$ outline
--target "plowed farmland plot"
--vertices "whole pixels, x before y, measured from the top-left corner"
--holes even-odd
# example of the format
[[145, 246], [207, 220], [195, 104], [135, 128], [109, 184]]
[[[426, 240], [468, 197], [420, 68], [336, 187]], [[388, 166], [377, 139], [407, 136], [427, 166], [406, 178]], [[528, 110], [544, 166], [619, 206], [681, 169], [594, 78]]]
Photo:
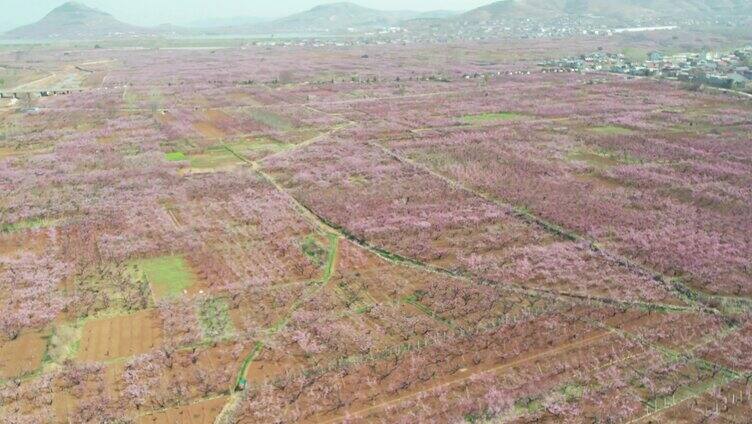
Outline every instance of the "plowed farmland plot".
[[752, 372], [751, 167], [752, 106], [742, 95], [705, 89], [688, 90], [682, 83], [608, 74], [544, 73], [534, 64], [568, 52], [579, 55], [599, 47], [621, 49], [638, 38], [641, 48], [706, 42], [696, 34], [677, 40], [658, 34], [503, 42], [391, 43], [363, 44], [355, 36], [335, 48], [325, 36], [315, 47], [290, 41], [191, 40], [212, 47], [169, 49], [170, 40], [133, 38], [151, 47], [132, 49], [107, 40], [102, 49], [46, 44], [32, 49], [0, 48], [0, 70], [22, 83], [37, 81], [55, 70], [92, 69], [75, 92], [2, 103], [0, 112], [0, 423], [264, 424], [269, 423], [652, 423], [749, 422]]
[[5, 379], [9, 379], [22, 376], [35, 370], [41, 366], [45, 351], [46, 345], [46, 341], [42, 334], [34, 332], [30, 332], [19, 336], [15, 340], [3, 343], [0, 347], [0, 378]]
[[87, 322], [83, 327], [78, 357], [83, 361], [104, 361], [124, 357], [128, 357], [147, 352], [160, 346], [162, 335], [162, 326], [158, 319], [153, 312], [148, 310], [129, 315], [118, 316], [110, 318], [96, 319]]
[[225, 397], [219, 397], [186, 406], [171, 408], [164, 411], [150, 414], [143, 416], [139, 419], [138, 424], [213, 424], [228, 399]]

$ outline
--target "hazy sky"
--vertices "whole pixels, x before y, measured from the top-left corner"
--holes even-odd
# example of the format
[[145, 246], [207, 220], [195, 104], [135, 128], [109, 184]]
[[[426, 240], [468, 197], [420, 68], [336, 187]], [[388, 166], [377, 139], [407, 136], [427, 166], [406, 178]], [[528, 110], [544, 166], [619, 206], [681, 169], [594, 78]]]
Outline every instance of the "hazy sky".
[[[85, 4], [110, 13], [128, 23], [140, 25], [155, 25], [167, 22], [180, 24], [206, 18], [244, 16], [267, 17], [279, 17], [308, 9], [316, 5], [335, 1], [309, 0], [279, 0], [275, 1], [265, 0], [80, 0]], [[64, 0], [0, 0], [0, 30], [6, 30], [38, 20], [55, 7], [65, 2]], [[466, 10], [492, 2], [492, 0], [357, 0], [353, 2], [363, 6], [387, 10], [433, 10], [437, 9], [452, 10]]]

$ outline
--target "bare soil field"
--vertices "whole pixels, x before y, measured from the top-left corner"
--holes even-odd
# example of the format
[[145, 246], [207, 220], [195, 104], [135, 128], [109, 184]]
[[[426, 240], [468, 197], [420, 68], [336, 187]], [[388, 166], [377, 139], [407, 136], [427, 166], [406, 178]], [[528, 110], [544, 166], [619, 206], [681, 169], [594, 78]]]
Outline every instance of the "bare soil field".
[[229, 400], [225, 397], [221, 397], [207, 400], [181, 407], [171, 408], [164, 411], [148, 414], [140, 417], [138, 423], [143, 424], [209, 424], [213, 423], [225, 404]]
[[35, 332], [30, 332], [21, 335], [10, 343], [3, 343], [0, 347], [0, 378], [7, 379], [18, 377], [36, 370], [41, 366], [47, 342], [41, 333]]
[[147, 352], [161, 346], [162, 330], [161, 325], [155, 316], [153, 311], [146, 310], [130, 315], [116, 316], [111, 318], [95, 319], [85, 323], [82, 330], [80, 351], [77, 357], [83, 361], [104, 361], [124, 357], [128, 357]]

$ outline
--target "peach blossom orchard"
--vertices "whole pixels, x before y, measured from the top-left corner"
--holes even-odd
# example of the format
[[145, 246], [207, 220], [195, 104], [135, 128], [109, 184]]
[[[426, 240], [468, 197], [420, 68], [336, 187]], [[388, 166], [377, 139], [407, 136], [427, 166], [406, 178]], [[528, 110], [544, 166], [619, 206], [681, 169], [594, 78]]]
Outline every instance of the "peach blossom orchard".
[[[542, 73], [535, 61], [561, 52], [546, 41], [527, 40], [505, 45], [486, 43], [447, 46], [273, 47], [246, 46], [223, 49], [68, 49], [41, 47], [19, 55], [0, 50], [0, 60], [47, 72], [88, 72], [71, 93], [0, 105], [0, 422], [12, 423], [168, 423], [190, 415], [191, 423], [468, 422], [740, 422], [751, 417], [749, 383], [752, 371], [752, 102], [734, 94], [689, 89], [679, 83], [606, 74]], [[573, 54], [595, 48], [586, 40], [568, 47]]]

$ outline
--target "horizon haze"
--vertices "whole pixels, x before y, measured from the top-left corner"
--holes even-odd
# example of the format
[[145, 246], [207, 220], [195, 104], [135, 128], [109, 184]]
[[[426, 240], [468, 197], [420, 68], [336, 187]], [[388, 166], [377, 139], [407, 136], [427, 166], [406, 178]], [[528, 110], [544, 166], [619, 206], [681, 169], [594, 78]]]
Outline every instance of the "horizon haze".
[[[307, 0], [287, 0], [275, 2], [266, 2], [242, 0], [216, 0], [208, 14], [201, 0], [133, 0], [126, 3], [119, 0], [89, 0], [78, 2], [111, 14], [126, 23], [142, 26], [156, 26], [162, 24], [187, 25], [200, 21], [235, 18], [264, 18], [269, 20], [308, 10], [316, 6], [339, 2], [333, 1]], [[0, 20], [0, 32], [38, 21], [53, 9], [64, 4], [66, 0], [39, 0], [30, 5], [28, 1], [18, 0], [7, 0], [7, 4]], [[443, 2], [441, 7], [437, 7], [435, 2], [427, 0], [408, 0], [404, 1], [392, 0], [364, 0], [353, 2], [361, 6], [383, 10], [402, 10], [429, 11], [438, 9], [462, 11], [488, 4], [486, 0], [450, 0]]]

